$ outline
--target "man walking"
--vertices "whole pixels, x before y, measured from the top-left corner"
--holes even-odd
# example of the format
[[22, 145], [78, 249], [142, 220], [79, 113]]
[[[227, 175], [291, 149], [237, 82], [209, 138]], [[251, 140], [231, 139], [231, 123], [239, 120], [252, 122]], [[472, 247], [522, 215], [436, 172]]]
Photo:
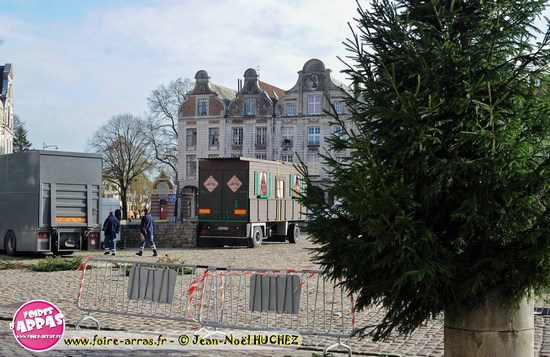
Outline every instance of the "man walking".
[[120, 230], [120, 222], [116, 216], [111, 211], [103, 224], [102, 230], [104, 231], [105, 240], [104, 242], [105, 246], [105, 250], [104, 254], [106, 255], [110, 254], [114, 256], [116, 255], [116, 237]]
[[142, 256], [145, 245], [147, 240], [149, 240], [151, 247], [153, 251], [153, 257], [156, 257], [158, 255], [154, 241], [154, 233], [155, 225], [154, 220], [146, 207], [143, 210], [143, 214], [141, 218], [141, 232], [145, 238], [140, 244], [140, 250], [135, 255]]

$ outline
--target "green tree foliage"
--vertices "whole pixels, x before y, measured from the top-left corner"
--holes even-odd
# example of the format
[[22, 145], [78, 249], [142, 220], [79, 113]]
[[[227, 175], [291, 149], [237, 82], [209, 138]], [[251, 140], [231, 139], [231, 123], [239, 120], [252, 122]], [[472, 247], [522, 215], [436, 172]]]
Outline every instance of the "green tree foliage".
[[352, 123], [342, 121], [334, 114], [336, 124], [347, 127], [347, 139], [331, 136], [329, 145], [333, 150], [354, 149], [353, 154], [343, 163], [328, 155], [324, 156], [334, 180], [328, 192], [339, 198], [341, 205], [333, 209], [327, 208], [309, 182], [303, 201], [312, 213], [308, 229], [318, 246], [315, 257], [333, 279], [338, 279], [357, 296], [356, 307], [360, 309], [376, 304], [385, 307], [385, 317], [378, 326], [364, 326], [362, 330], [377, 339], [388, 337], [393, 331], [408, 334], [443, 311], [450, 316], [456, 316], [458, 308], [480, 306], [489, 292], [498, 290], [507, 306], [513, 307], [525, 294], [541, 292], [550, 286], [550, 171], [549, 34], [547, 20], [543, 33], [533, 26], [545, 7], [545, 1], [474, 1], [464, 0], [398, 1], [380, 0], [371, 2], [368, 10], [358, 8], [357, 29], [345, 44], [349, 53], [347, 74], [358, 91], [357, 96], [348, 98], [347, 103], [353, 112]]
[[14, 134], [13, 141], [13, 151], [14, 153], [18, 152], [27, 151], [31, 149], [32, 144], [27, 138], [27, 131], [25, 127], [25, 123], [16, 115], [14, 115], [13, 130]]
[[148, 136], [142, 131], [146, 124], [141, 118], [128, 114], [113, 116], [109, 121], [97, 130], [88, 144], [90, 151], [103, 155], [103, 179], [113, 184], [119, 191], [122, 204], [123, 219], [127, 219], [128, 203], [128, 193], [132, 184], [137, 182], [143, 174], [153, 168], [152, 159], [152, 154], [148, 148]]

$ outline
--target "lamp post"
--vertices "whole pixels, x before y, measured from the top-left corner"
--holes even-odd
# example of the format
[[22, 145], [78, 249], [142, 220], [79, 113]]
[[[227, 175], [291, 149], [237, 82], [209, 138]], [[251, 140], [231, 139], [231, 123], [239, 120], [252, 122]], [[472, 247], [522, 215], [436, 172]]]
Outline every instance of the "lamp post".
[[58, 146], [56, 145], [46, 145], [44, 142], [43, 144], [43, 149], [51, 148], [55, 148], [53, 149], [58, 150]]

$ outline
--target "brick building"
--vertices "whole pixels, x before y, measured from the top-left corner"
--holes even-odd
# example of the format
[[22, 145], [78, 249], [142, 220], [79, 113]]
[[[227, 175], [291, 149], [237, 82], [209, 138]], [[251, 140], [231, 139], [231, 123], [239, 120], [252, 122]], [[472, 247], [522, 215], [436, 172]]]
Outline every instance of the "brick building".
[[[334, 134], [339, 134], [342, 129], [329, 124], [334, 119], [323, 110], [331, 110], [331, 102], [340, 117], [350, 116], [344, 104], [344, 98], [351, 93], [350, 88], [331, 77], [331, 70], [325, 68], [324, 63], [317, 59], [311, 59], [305, 63], [302, 70], [298, 72], [298, 80], [291, 89], [286, 91], [260, 80], [257, 71], [251, 68], [244, 71], [244, 79], [240, 80], [236, 91], [212, 83], [206, 71], [198, 71], [195, 77], [195, 87], [180, 107], [178, 127], [179, 134], [179, 185], [182, 189], [183, 197], [182, 204], [184, 217], [196, 217], [194, 209], [198, 184], [197, 167], [197, 160], [201, 158], [214, 157], [250, 157], [278, 161], [297, 162], [299, 158], [307, 164], [311, 179], [321, 187], [330, 179], [324, 169], [320, 155], [326, 148], [326, 138]], [[332, 153], [337, 157], [347, 157], [349, 152]]]

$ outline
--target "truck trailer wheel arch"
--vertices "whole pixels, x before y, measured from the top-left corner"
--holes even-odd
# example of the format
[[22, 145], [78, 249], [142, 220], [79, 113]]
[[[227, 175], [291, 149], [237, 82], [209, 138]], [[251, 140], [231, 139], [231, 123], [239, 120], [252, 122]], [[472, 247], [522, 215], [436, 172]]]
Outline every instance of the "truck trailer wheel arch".
[[294, 244], [299, 240], [300, 232], [299, 226], [297, 224], [293, 223], [294, 224], [290, 224], [288, 228], [288, 233], [287, 235], [289, 243]]
[[15, 256], [16, 252], [16, 239], [15, 235], [12, 231], [8, 231], [4, 239], [4, 245], [5, 251], [8, 256]]
[[258, 247], [261, 245], [264, 238], [263, 232], [261, 227], [254, 227], [253, 230], [253, 232], [251, 240], [251, 244], [249, 245], [252, 249], [254, 247]]

